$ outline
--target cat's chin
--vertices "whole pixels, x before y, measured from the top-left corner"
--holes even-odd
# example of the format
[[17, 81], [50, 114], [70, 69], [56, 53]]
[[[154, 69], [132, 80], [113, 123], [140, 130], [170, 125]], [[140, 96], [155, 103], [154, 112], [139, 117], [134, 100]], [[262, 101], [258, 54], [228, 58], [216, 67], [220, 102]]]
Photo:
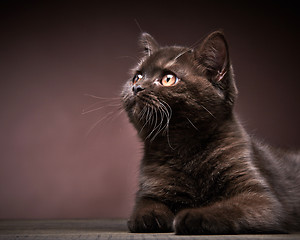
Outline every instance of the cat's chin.
[[134, 103], [134, 105], [132, 105], [128, 112], [130, 117], [131, 121], [135, 123], [135, 126], [139, 132], [140, 130], [138, 126], [138, 125], [142, 125], [142, 126], [146, 123], [144, 119], [146, 115], [146, 110], [144, 114], [143, 113], [143, 106], [137, 103]]

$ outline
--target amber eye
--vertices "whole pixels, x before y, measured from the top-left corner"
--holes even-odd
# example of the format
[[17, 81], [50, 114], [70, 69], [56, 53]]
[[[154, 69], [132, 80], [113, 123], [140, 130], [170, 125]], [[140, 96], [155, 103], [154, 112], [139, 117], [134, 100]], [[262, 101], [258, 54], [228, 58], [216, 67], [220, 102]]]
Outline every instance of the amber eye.
[[142, 79], [143, 76], [140, 74], [136, 74], [133, 78], [132, 80], [133, 84], [137, 83], [140, 79]]
[[179, 80], [175, 75], [171, 74], [168, 74], [164, 76], [161, 81], [162, 85], [167, 87], [170, 86], [175, 85], [178, 81]]

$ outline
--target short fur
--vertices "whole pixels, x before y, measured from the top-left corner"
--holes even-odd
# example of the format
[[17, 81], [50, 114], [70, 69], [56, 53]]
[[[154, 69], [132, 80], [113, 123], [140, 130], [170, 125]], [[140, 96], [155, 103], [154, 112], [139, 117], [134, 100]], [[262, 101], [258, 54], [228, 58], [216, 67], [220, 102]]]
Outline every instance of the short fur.
[[[165, 232], [174, 231], [178, 234], [226, 234], [287, 232], [300, 230], [300, 153], [288, 152], [273, 148], [249, 136], [241, 124], [233, 109], [237, 93], [226, 40], [222, 31], [217, 31], [206, 37], [200, 44], [192, 48], [175, 46], [162, 48], [148, 33], [143, 33], [139, 41], [145, 53], [133, 73], [142, 76], [137, 82], [130, 80], [125, 84], [122, 94], [123, 104], [131, 122], [137, 130], [140, 137], [144, 144], [144, 154], [141, 164], [139, 184], [135, 206], [128, 223], [129, 231], [134, 232]], [[165, 74], [172, 74], [178, 78], [178, 82], [172, 86], [164, 87], [160, 81]]]

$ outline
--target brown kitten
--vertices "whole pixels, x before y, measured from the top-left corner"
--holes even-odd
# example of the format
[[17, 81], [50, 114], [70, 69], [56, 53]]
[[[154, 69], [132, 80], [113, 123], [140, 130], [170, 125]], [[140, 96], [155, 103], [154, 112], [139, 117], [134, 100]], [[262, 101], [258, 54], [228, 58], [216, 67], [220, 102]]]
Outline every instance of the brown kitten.
[[130, 120], [137, 130], [140, 137], [144, 144], [144, 154], [141, 164], [139, 190], [136, 197], [136, 204], [128, 223], [129, 231], [134, 232], [165, 232], [174, 231], [178, 234], [226, 234], [287, 232], [300, 230], [300, 154], [274, 149], [250, 137], [240, 123], [233, 109], [237, 93], [228, 51], [228, 45], [222, 32], [217, 31], [212, 33], [200, 44], [194, 48], [182, 47], [160, 47], [154, 39], [147, 33], [142, 34], [140, 42], [146, 53], [135, 69], [133, 79], [127, 82], [122, 93], [123, 103]]

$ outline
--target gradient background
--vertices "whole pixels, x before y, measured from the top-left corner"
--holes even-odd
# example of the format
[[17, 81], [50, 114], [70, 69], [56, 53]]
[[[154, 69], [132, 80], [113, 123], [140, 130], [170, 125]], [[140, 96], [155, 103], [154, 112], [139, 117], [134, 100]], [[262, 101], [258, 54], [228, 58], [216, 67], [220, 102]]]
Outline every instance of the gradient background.
[[[0, 219], [23, 218], [80, 218], [127, 217], [131, 210], [137, 185], [137, 176], [141, 147], [135, 132], [124, 113], [118, 115], [118, 109], [112, 106], [116, 101], [110, 100], [99, 103], [97, 99], [84, 95], [89, 94], [109, 98], [118, 96], [124, 82], [129, 78], [128, 71], [137, 61], [138, 51], [136, 42], [140, 32], [136, 20], [143, 31], [149, 32], [163, 45], [191, 45], [213, 30], [223, 28], [229, 42], [240, 97], [236, 106], [246, 128], [251, 132], [274, 145], [295, 148], [300, 147], [299, 129], [300, 117], [299, 105], [300, 99], [299, 58], [300, 54], [299, 19], [298, 7], [290, 1], [256, 1], [235, 3], [216, 1], [184, 1], [160, 2], [146, 1], [106, 4], [96, 1], [2, 1], [0, 5], [0, 202]], [[82, 111], [95, 103], [92, 107], [107, 106], [97, 111], [82, 115]], [[92, 126], [112, 111], [115, 118], [105, 119], [89, 132]]]

